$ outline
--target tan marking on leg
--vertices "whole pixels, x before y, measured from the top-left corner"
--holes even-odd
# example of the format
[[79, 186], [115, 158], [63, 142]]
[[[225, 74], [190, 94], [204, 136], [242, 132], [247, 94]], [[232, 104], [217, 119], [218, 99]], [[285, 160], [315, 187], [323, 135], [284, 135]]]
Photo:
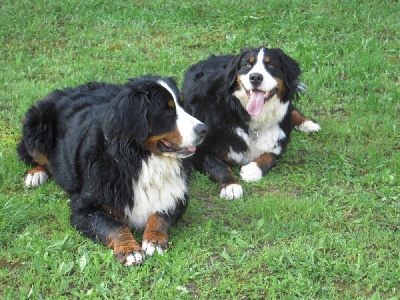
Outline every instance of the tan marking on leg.
[[261, 171], [262, 169], [262, 174], [265, 175], [270, 169], [276, 165], [276, 158], [274, 154], [270, 153], [265, 153], [253, 161], [260, 167]]
[[236, 178], [231, 168], [227, 166], [225, 169], [221, 170], [218, 174], [215, 173], [211, 174], [210, 172], [210, 177], [211, 179], [219, 184], [219, 190], [221, 190], [225, 188], [229, 185], [234, 184], [240, 184], [238, 180]]
[[25, 185], [28, 187], [37, 187], [45, 183], [49, 178], [50, 177], [46, 169], [42, 166], [39, 165], [25, 173], [24, 178]]
[[140, 245], [134, 238], [128, 227], [124, 225], [112, 232], [107, 235], [107, 246], [114, 250], [114, 255], [116, 260], [125, 265], [127, 261], [127, 257], [135, 251], [143, 254], [144, 255]]
[[39, 172], [45, 172], [45, 170], [43, 166], [40, 165], [28, 171], [27, 172], [26, 174], [33, 174]]
[[161, 216], [157, 214], [152, 214], [148, 219], [144, 233], [143, 238], [144, 241], [148, 241], [156, 246], [161, 247], [165, 251], [168, 247], [168, 231], [169, 225]]
[[32, 156], [34, 160], [38, 165], [44, 167], [51, 175], [52, 173], [52, 168], [49, 160], [47, 154], [42, 153], [35, 150], [34, 150], [32, 154]]
[[294, 126], [299, 126], [304, 122], [312, 119], [306, 117], [299, 112], [299, 111], [295, 109], [291, 111], [291, 115], [293, 122]]

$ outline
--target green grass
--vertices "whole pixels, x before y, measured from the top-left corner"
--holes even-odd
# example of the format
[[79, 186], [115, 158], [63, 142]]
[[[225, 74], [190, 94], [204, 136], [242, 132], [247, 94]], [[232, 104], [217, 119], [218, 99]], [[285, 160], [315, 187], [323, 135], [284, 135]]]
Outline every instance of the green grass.
[[[75, 1], [19, 1], [3, 0], [0, 6], [0, 226], [0, 298], [11, 299], [277, 299], [400, 299], [400, 107], [399, 100], [400, 30], [398, 1], [302, 1], [298, 0], [244, 1], [159, 1]], [[176, 77], [181, 84], [184, 72], [190, 65], [214, 53], [238, 53], [242, 47], [256, 47], [262, 45], [281, 48], [300, 63], [308, 90], [297, 106], [305, 113], [318, 120], [323, 130], [311, 136], [295, 132], [288, 150], [276, 167], [259, 182], [252, 184], [244, 183], [245, 198], [237, 201], [219, 200], [216, 185], [204, 176], [194, 173], [190, 206], [182, 221], [171, 229], [171, 245], [166, 254], [148, 259], [141, 267], [125, 268], [116, 263], [110, 250], [83, 237], [69, 225], [68, 200], [63, 191], [52, 182], [36, 189], [25, 188], [22, 178], [26, 168], [16, 157], [15, 148], [19, 140], [24, 113], [35, 102], [54, 89], [96, 80], [118, 82], [147, 73]]]

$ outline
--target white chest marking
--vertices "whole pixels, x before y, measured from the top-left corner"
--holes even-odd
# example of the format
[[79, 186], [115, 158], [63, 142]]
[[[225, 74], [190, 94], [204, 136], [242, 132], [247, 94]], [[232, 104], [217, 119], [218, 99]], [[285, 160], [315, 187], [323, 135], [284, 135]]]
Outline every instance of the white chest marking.
[[285, 133], [283, 131], [279, 126], [279, 122], [283, 119], [287, 111], [289, 103], [282, 104], [277, 96], [275, 96], [267, 102], [262, 112], [257, 116], [251, 118], [250, 126], [250, 130], [256, 133], [251, 135], [246, 133], [240, 128], [236, 128], [236, 133], [245, 141], [248, 146], [248, 150], [245, 152], [236, 152], [231, 149], [229, 153], [230, 157], [237, 163], [240, 165], [246, 165], [263, 154], [269, 152], [279, 155], [282, 150], [278, 143], [278, 142], [286, 137]]
[[145, 228], [149, 215], [159, 212], [165, 213], [175, 208], [177, 199], [184, 199], [184, 195], [188, 188], [182, 175], [179, 161], [174, 158], [153, 155], [145, 162], [143, 162], [142, 169], [140, 173], [138, 181], [133, 181], [134, 202], [134, 206], [132, 210], [127, 206], [125, 209], [125, 214], [130, 228], [141, 229]]

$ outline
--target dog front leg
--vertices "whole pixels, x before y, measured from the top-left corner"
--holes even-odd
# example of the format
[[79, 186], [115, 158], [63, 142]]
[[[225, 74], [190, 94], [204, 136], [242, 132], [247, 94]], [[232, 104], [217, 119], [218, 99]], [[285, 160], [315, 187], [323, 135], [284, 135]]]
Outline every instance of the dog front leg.
[[213, 156], [209, 155], [204, 158], [203, 171], [209, 173], [210, 179], [218, 183], [220, 190], [220, 197], [227, 200], [238, 199], [243, 196], [243, 190], [241, 185], [235, 177], [233, 172], [231, 168], [219, 159]]
[[168, 230], [171, 225], [168, 219], [169, 218], [162, 214], [152, 214], [148, 219], [144, 233], [143, 238], [142, 244], [142, 248], [145, 252], [146, 255], [153, 256], [156, 249], [159, 254], [163, 254], [168, 247]]
[[253, 161], [246, 165], [241, 167], [240, 173], [241, 179], [247, 182], [254, 182], [260, 180], [270, 169], [276, 165], [276, 155], [272, 153], [265, 153]]
[[111, 214], [99, 209], [95, 209], [82, 209], [73, 211], [71, 218], [71, 225], [76, 227], [76, 229], [80, 231], [90, 238], [95, 241], [99, 241], [114, 250], [115, 259], [125, 266], [139, 265], [144, 261], [145, 257], [140, 245], [134, 238], [127, 225]]

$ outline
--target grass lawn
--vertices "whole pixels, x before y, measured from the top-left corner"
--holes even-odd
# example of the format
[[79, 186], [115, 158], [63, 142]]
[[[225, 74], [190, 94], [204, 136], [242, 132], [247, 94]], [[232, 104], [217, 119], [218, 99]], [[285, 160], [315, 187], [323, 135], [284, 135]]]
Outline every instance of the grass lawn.
[[[11, 299], [400, 299], [400, 80], [400, 30], [398, 1], [310, 0], [231, 1], [227, 0], [154, 1], [1, 0], [0, 12], [0, 298]], [[216, 184], [195, 171], [191, 187], [191, 202], [183, 220], [170, 230], [170, 248], [165, 255], [147, 259], [141, 267], [125, 268], [115, 262], [112, 251], [85, 238], [69, 225], [69, 201], [64, 192], [52, 182], [35, 189], [25, 188], [22, 175], [28, 168], [18, 161], [15, 149], [20, 137], [24, 113], [35, 102], [54, 89], [94, 81], [124, 82], [128, 78], [150, 73], [176, 77], [181, 84], [184, 72], [190, 65], [215, 53], [239, 53], [242, 48], [262, 45], [281, 48], [300, 63], [308, 90], [296, 106], [322, 124], [322, 131], [312, 135], [294, 132], [288, 150], [273, 170], [257, 183], [243, 183], [245, 198], [234, 201], [220, 200]]]

